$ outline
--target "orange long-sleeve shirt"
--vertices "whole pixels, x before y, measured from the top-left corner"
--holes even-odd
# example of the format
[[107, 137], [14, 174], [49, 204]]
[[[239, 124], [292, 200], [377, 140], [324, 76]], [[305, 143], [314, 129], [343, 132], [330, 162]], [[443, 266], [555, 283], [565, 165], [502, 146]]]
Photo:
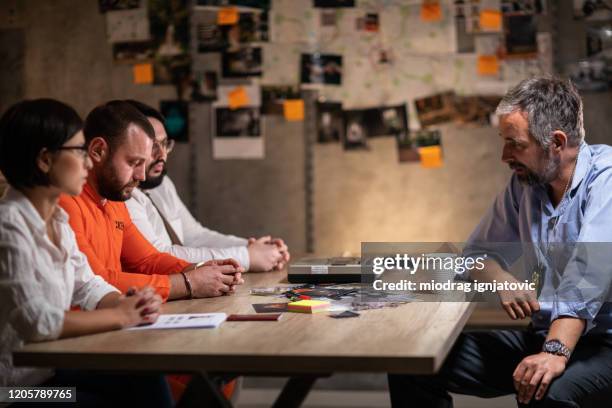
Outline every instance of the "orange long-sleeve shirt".
[[167, 300], [170, 290], [170, 281], [168, 275], [183, 270], [189, 263], [165, 253], [159, 252], [145, 239], [131, 221], [128, 210], [123, 202], [116, 202], [102, 199], [88, 182], [79, 196], [75, 197], [64, 195], [60, 196], [60, 204], [69, 216], [69, 221], [75, 233], [79, 248], [87, 257], [93, 271], [123, 292], [132, 286], [139, 287], [152, 286], [163, 299]]

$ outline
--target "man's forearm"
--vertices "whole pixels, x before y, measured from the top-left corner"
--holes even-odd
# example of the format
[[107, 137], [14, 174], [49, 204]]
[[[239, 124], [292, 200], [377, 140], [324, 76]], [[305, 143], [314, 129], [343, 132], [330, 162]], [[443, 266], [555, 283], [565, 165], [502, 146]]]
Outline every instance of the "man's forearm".
[[562, 316], [553, 321], [550, 327], [548, 335], [546, 340], [557, 339], [567, 346], [571, 350], [573, 350], [578, 342], [586, 326], [585, 320], [572, 317]]
[[119, 292], [111, 292], [104, 296], [98, 303], [96, 309], [103, 309], [115, 307], [119, 302], [120, 296], [121, 298], [121, 293]]
[[187, 290], [183, 276], [179, 273], [176, 273], [169, 275], [170, 283], [170, 290], [168, 300], [181, 299], [187, 297]]

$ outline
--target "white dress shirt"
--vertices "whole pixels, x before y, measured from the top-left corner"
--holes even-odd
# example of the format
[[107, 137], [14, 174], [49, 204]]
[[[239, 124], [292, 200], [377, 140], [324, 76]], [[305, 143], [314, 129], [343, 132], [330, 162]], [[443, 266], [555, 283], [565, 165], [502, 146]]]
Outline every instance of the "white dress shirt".
[[118, 290], [93, 273], [85, 257], [78, 249], [73, 232], [68, 223], [68, 216], [59, 206], [52, 217], [53, 226], [60, 242], [59, 248], [54, 245], [48, 237], [45, 222], [29, 200], [17, 190], [10, 189], [0, 203], [0, 386], [19, 385], [23, 386], [39, 384], [52, 376], [53, 371], [48, 369], [13, 367], [11, 352], [27, 342], [50, 340], [58, 338], [63, 328], [64, 313], [75, 305], [86, 311], [95, 309], [100, 300], [109, 293]]
[[[151, 199], [140, 189], [135, 189], [126, 204], [132, 220], [142, 234], [146, 238], [161, 252], [165, 252], [189, 262], [195, 263], [215, 259], [234, 258], [248, 271], [250, 263], [246, 239], [220, 233], [204, 227], [194, 218], [179, 197], [175, 187], [169, 177], [165, 176], [160, 186], [145, 191], [150, 194]], [[163, 219], [151, 201], [153, 200], [182, 243], [183, 245], [174, 245], [164, 225]]]

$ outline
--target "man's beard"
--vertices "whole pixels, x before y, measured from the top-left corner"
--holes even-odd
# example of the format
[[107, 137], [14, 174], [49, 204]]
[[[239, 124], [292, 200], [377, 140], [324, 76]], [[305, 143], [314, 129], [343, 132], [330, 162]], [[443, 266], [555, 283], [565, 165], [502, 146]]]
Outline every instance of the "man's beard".
[[112, 167], [110, 160], [102, 166], [99, 177], [97, 177], [98, 188], [98, 192], [101, 197], [111, 201], [126, 201], [131, 198], [131, 191], [138, 186], [138, 181], [131, 181], [127, 184], [123, 184], [117, 179], [116, 174]]
[[[152, 189], [158, 187], [162, 182], [167, 172], [166, 168], [166, 164], [164, 160], [157, 160], [151, 164], [147, 170], [147, 176], [145, 181], [140, 182], [139, 187], [144, 190]], [[160, 175], [154, 177], [148, 176], [149, 173], [152, 168], [159, 163], [163, 163], [164, 165]]]
[[560, 157], [556, 155], [551, 155], [549, 148], [545, 153], [546, 157], [544, 157], [545, 163], [543, 170], [539, 172], [534, 171], [528, 168], [524, 165], [520, 163], [513, 163], [509, 165], [513, 169], [520, 168], [524, 170], [526, 174], [516, 176], [520, 182], [532, 186], [545, 186], [557, 178], [560, 173]]

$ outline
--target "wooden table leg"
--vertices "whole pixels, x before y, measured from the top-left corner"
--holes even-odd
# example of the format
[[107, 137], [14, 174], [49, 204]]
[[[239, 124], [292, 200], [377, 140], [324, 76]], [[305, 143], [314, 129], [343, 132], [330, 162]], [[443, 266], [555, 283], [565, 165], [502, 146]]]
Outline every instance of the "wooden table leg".
[[312, 387], [316, 381], [320, 376], [300, 376], [298, 377], [292, 377], [288, 380], [283, 389], [272, 406], [272, 408], [299, 408], [306, 398]]

